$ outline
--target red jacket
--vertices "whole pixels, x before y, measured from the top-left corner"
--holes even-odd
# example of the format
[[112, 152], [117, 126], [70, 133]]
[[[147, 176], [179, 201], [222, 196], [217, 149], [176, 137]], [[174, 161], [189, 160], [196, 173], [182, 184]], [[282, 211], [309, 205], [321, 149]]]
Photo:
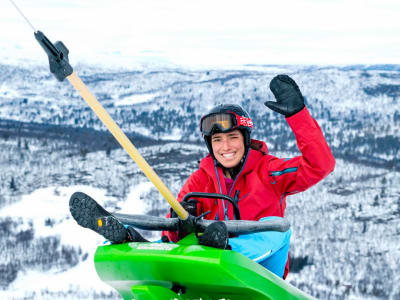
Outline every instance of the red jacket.
[[[295, 135], [298, 147], [302, 155], [290, 159], [278, 158], [268, 154], [266, 143], [252, 139], [252, 148], [259, 148], [259, 150], [250, 149], [241, 171], [237, 176], [231, 191], [226, 190], [224, 176], [221, 168], [216, 166], [213, 158], [209, 155], [201, 160], [199, 168], [187, 179], [178, 196], [178, 202], [189, 192], [203, 192], [229, 194], [233, 198], [238, 190], [238, 204], [242, 220], [258, 220], [263, 217], [274, 216], [284, 217], [286, 203], [286, 196], [303, 191], [314, 185], [334, 170], [335, 160], [329, 148], [317, 123], [311, 116], [306, 107], [302, 111], [286, 119]], [[199, 198], [198, 214], [208, 211], [212, 211], [204, 218], [224, 220], [224, 214], [222, 200], [216, 204], [214, 199]], [[177, 234], [173, 232], [163, 232], [173, 241], [177, 242]], [[232, 205], [228, 205], [227, 217], [234, 220]]]

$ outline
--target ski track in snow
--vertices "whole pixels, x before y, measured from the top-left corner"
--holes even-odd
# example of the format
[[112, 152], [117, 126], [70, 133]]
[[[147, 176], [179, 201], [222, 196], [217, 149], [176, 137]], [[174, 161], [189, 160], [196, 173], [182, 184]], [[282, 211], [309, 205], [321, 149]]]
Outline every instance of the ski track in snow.
[[116, 100], [114, 103], [115, 106], [123, 106], [128, 105], [128, 106], [152, 101], [154, 98], [158, 96], [157, 94], [153, 94], [149, 93], [151, 94], [146, 94], [132, 95], [128, 97], [124, 98], [117, 98], [120, 100]]

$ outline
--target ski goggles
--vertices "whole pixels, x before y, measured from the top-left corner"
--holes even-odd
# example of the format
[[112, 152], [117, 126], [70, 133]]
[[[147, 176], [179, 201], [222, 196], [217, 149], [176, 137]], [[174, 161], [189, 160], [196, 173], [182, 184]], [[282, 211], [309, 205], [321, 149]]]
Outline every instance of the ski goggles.
[[211, 135], [217, 131], [217, 129], [222, 133], [231, 131], [240, 127], [241, 126], [253, 128], [253, 121], [249, 118], [243, 117], [238, 115], [233, 112], [228, 112], [226, 113], [219, 113], [207, 115], [201, 118], [200, 123], [200, 130], [203, 134], [207, 136]]

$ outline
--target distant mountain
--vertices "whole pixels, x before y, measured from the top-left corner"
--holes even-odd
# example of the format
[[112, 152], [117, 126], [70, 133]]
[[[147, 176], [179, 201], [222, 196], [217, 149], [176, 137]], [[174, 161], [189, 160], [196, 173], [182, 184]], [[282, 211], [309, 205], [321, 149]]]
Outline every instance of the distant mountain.
[[[400, 170], [399, 152], [400, 104], [399, 65], [358, 65], [334, 67], [302, 66], [247, 66], [237, 70], [198, 70], [166, 69], [147, 71], [133, 71], [113, 72], [80, 65], [76, 71], [120, 126], [128, 133], [137, 133], [156, 139], [199, 141], [198, 123], [201, 115], [217, 103], [239, 103], [248, 110], [255, 123], [254, 137], [267, 140], [269, 146], [278, 149], [296, 150], [296, 146], [283, 118], [266, 108], [262, 103], [273, 98], [268, 86], [273, 76], [280, 73], [287, 73], [297, 81], [306, 99], [307, 106], [322, 128], [328, 141], [336, 155], [358, 161]], [[68, 82], [58, 83], [45, 68], [29, 69], [0, 65], [0, 79], [2, 83], [0, 90], [0, 118], [19, 121], [92, 128], [105, 130], [103, 125]]]

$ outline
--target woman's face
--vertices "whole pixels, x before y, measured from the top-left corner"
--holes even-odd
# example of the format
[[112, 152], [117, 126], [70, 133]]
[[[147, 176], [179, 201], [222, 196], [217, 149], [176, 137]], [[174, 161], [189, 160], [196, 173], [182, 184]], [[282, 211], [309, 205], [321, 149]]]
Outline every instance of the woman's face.
[[211, 139], [211, 143], [214, 155], [218, 162], [226, 168], [230, 168], [234, 167], [239, 164], [244, 155], [245, 148], [244, 144], [244, 140], [243, 136], [239, 130], [235, 130], [227, 133], [217, 133], [212, 135]]

